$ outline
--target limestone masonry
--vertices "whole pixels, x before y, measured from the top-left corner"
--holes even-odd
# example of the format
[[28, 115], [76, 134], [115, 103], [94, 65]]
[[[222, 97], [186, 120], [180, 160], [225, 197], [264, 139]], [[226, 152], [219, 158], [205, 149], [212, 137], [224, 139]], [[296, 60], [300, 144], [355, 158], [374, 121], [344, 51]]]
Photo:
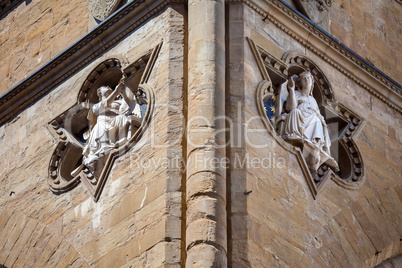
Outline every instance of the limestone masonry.
[[397, 0], [131, 0], [0, 0], [0, 267], [402, 267], [402, 109], [401, 64], [402, 2]]

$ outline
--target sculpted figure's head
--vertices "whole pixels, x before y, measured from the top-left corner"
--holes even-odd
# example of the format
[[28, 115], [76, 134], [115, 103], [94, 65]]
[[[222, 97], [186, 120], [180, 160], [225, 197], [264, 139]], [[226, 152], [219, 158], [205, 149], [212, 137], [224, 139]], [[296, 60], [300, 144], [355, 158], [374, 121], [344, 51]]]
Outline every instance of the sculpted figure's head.
[[295, 82], [296, 82], [296, 86], [298, 89], [300, 91], [307, 95], [312, 95], [313, 90], [314, 86], [314, 78], [310, 72], [309, 71], [305, 71], [305, 72], [300, 73], [298, 77]]
[[106, 98], [114, 91], [108, 86], [103, 86], [97, 89], [97, 94], [99, 98], [99, 100], [103, 100], [101, 99]]

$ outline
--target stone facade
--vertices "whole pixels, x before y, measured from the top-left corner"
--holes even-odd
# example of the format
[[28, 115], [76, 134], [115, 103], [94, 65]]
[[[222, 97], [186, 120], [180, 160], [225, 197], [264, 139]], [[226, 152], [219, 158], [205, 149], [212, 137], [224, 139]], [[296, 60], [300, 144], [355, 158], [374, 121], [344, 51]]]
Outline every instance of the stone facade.
[[7, 91], [76, 41], [88, 31], [88, 13], [86, 1], [68, 1], [58, 0], [56, 1], [25, 1], [19, 4], [7, 13], [1, 15], [0, 42], [0, 60], [2, 63], [0, 69], [0, 94], [4, 94]]
[[[177, 155], [182, 155], [181, 143], [176, 144], [177, 134], [182, 131], [181, 119], [183, 102], [182, 91], [183, 63], [184, 5], [176, 7], [172, 6], [148, 20], [146, 24], [131, 34], [116, 46], [68, 79], [50, 93], [17, 116], [13, 121], [2, 126], [2, 142], [1, 167], [3, 171], [1, 191], [3, 208], [1, 213], [3, 237], [1, 263], [7, 267], [28, 266], [65, 266], [70, 264], [76, 267], [97, 265], [103, 267], [108, 267], [125, 265], [134, 267], [149, 266], [157, 267], [163, 264], [177, 264], [181, 262], [181, 239], [182, 175], [180, 170], [166, 169], [164, 165], [154, 166], [153, 161], [167, 161]], [[40, 179], [48, 177], [47, 167], [57, 141], [46, 127], [49, 121], [74, 104], [81, 86], [90, 72], [100, 63], [111, 57], [119, 58], [122, 63], [128, 65], [148, 52], [151, 44], [155, 45], [164, 41], [149, 82], [158, 98], [157, 109], [152, 118], [152, 123], [144, 134], [140, 142], [133, 147], [130, 154], [126, 154], [115, 162], [109, 176], [108, 185], [96, 204], [81, 185], [71, 191], [60, 195], [54, 195]], [[18, 134], [14, 132], [16, 128], [20, 129]], [[29, 181], [30, 174], [35, 174]]]
[[399, 113], [388, 108], [382, 103], [331, 66], [322, 59], [309, 51], [290, 37], [284, 36], [282, 31], [270, 23], [257, 18], [261, 17], [251, 7], [238, 4], [229, 6], [230, 39], [232, 44], [236, 44], [236, 48], [231, 51], [230, 86], [229, 91], [231, 104], [227, 111], [231, 116], [236, 117], [240, 109], [242, 114], [237, 119], [239, 125], [252, 124], [251, 129], [263, 129], [262, 121], [252, 119], [258, 112], [255, 106], [255, 90], [262, 79], [248, 43], [242, 38], [249, 36], [279, 58], [285, 51], [296, 50], [314, 60], [323, 72], [327, 74], [337, 100], [349, 107], [365, 120], [365, 125], [355, 139], [364, 159], [366, 182], [357, 190], [346, 190], [331, 180], [314, 201], [297, 159], [287, 151], [267, 132], [249, 134], [257, 144], [267, 143], [266, 147], [259, 149], [249, 145], [239, 148], [231, 148], [231, 162], [236, 164], [236, 157], [275, 159], [284, 158], [287, 166], [284, 170], [278, 163], [271, 162], [269, 169], [251, 165], [247, 168], [231, 169], [231, 216], [228, 223], [231, 228], [232, 266], [272, 267], [373, 267], [384, 259], [400, 254], [400, 218], [401, 170], [398, 166], [400, 150], [400, 136], [391, 134], [401, 125], [393, 120], [400, 117]]
[[355, 1], [344, 0], [340, 1], [334, 1], [332, 8], [330, 10], [330, 33], [362, 57], [366, 59], [375, 66], [400, 83], [402, 82], [400, 75], [402, 67], [400, 65], [401, 53], [400, 48], [401, 44], [400, 36], [402, 24], [401, 19], [402, 7], [400, 1]]
[[[88, 12], [87, 0], [71, 1], [23, 1], [0, 15], [0, 60], [0, 159], [0, 266], [11, 267], [370, 267], [400, 263], [402, 229], [401, 126], [402, 101], [399, 80], [400, 39], [398, 35], [401, 25], [395, 22], [402, 7], [398, 1], [332, 1], [328, 22], [330, 33], [349, 47], [342, 46], [330, 35], [299, 14], [293, 1], [263, 0], [241, 1], [156, 1], [129, 1], [102, 22], [96, 22]], [[99, 87], [94, 70], [110, 59], [118, 63], [134, 84], [145, 82], [154, 93], [154, 109], [142, 135], [110, 164], [102, 191], [98, 198], [92, 198], [82, 180], [65, 191], [53, 192], [46, 185], [52, 170], [60, 176], [61, 170], [52, 168], [55, 149], [65, 133], [55, 133], [50, 122], [79, 102], [83, 88]], [[299, 148], [285, 142], [277, 133], [268, 112], [260, 107], [267, 95], [274, 96], [287, 77], [307, 68], [317, 80], [314, 95], [329, 126], [335, 122], [337, 131], [332, 135], [334, 156], [340, 165], [340, 171], [329, 170], [319, 182], [308, 168]], [[76, 163], [81, 160], [65, 158], [64, 163]], [[119, 81], [120, 73], [106, 78]], [[155, 59], [147, 73], [149, 59]], [[394, 79], [373, 67], [371, 63]]]

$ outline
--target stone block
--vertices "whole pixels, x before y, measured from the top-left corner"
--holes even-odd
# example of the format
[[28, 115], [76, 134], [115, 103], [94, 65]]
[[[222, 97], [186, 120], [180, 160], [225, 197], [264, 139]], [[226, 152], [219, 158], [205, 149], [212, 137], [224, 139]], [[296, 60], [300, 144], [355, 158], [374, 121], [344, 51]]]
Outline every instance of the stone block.
[[[139, 237], [137, 241], [138, 245], [138, 252], [141, 253], [147, 250], [152, 247], [160, 241], [162, 241], [166, 235], [165, 232], [166, 224], [166, 220], [167, 219], [163, 218], [159, 222], [145, 229]], [[129, 260], [137, 255], [130, 253], [132, 252], [128, 252], [128, 254]]]
[[25, 262], [25, 265], [29, 267], [33, 267], [39, 260], [39, 259], [50, 240], [53, 236], [52, 232], [48, 228], [44, 228], [43, 227], [42, 232], [38, 233], [39, 234], [36, 240], [34, 240], [35, 247], [31, 248]]
[[386, 213], [378, 199], [378, 195], [373, 195], [365, 197], [367, 198], [361, 202], [363, 209], [372, 222], [382, 235], [383, 240], [386, 241], [386, 244], [389, 245], [391, 241], [397, 241], [398, 233], [391, 224], [391, 220], [389, 217], [388, 213]]
[[8, 41], [9, 35], [9, 25], [7, 25], [1, 29], [0, 32], [0, 46], [4, 45], [5, 42]]
[[0, 59], [2, 60], [2, 64], [0, 66], [0, 81], [2, 81], [8, 78], [9, 76], [9, 69], [12, 58], [11, 56], [6, 57], [4, 54], [4, 58]]
[[385, 213], [387, 213], [390, 219], [390, 220], [394, 227], [398, 232], [398, 233], [402, 233], [402, 227], [399, 223], [400, 219], [399, 218], [399, 214], [398, 210], [393, 202], [393, 201], [389, 196], [389, 192], [388, 188], [378, 192], [379, 199], [381, 206], [385, 209]]
[[[320, 250], [329, 249], [327, 253], [329, 255], [333, 255], [329, 256], [330, 262], [334, 262], [339, 263], [340, 267], [351, 266], [352, 264], [348, 258], [348, 257], [347, 253], [343, 250], [345, 250], [342, 246], [341, 242], [337, 240], [337, 238], [330, 227], [326, 226], [324, 228], [325, 235], [322, 238], [323, 248]], [[334, 257], [334, 260], [332, 260], [332, 256]]]
[[12, 223], [13, 227], [12, 229], [9, 229], [10, 231], [6, 240], [1, 244], [0, 245], [1, 248], [3, 253], [7, 253], [11, 250], [18, 239], [29, 219], [23, 215], [19, 215], [21, 216], [18, 216], [17, 221]]
[[[62, 257], [55, 265], [55, 267], [60, 268], [65, 267], [69, 265], [72, 265], [77, 259], [81, 259], [80, 258], [78, 253], [74, 248], [70, 247], [65, 251], [63, 252]], [[87, 264], [84, 266], [88, 266], [88, 264], [84, 263]]]
[[16, 267], [22, 267], [25, 263], [31, 261], [32, 263], [34, 257], [32, 253], [33, 253], [35, 249], [31, 246], [39, 241], [41, 236], [44, 232], [45, 226], [41, 225], [42, 224], [37, 224], [35, 228], [28, 230], [31, 232], [28, 241], [25, 241], [25, 244], [21, 247], [20, 248], [21, 250], [17, 259], [14, 263], [13, 265]]
[[166, 243], [162, 242], [157, 244], [146, 252], [147, 254], [145, 265], [147, 267], [163, 267], [166, 262], [165, 260], [166, 256]]
[[123, 251], [121, 247], [117, 247], [109, 253], [102, 257], [99, 262], [97, 262], [95, 266], [98, 267], [102, 267], [106, 268], [111, 267], [120, 267], [126, 263], [127, 256], [125, 251]]
[[[165, 200], [167, 196], [162, 195], [165, 190], [166, 185], [165, 181], [154, 180], [150, 184], [145, 186], [145, 189], [141, 189], [130, 194], [125, 198], [121, 202], [118, 206], [112, 208], [110, 218], [110, 226], [113, 226], [118, 223], [125, 219], [137, 211], [138, 211], [139, 215], [150, 216], [153, 214], [148, 215], [147, 213], [154, 209], [162, 213], [164, 207], [165, 206], [163, 200]], [[162, 210], [155, 209], [155, 207], [149, 204], [157, 205], [158, 208]]]
[[[334, 239], [338, 241], [339, 245], [342, 249], [346, 255], [348, 260], [350, 261], [352, 265], [358, 265], [366, 260], [366, 256], [362, 254], [359, 250], [359, 246], [357, 242], [357, 238], [353, 236], [353, 232], [347, 229], [350, 228], [343, 220], [341, 214], [337, 214], [335, 218], [328, 223], [328, 227], [332, 230], [330, 231], [335, 235]], [[343, 228], [343, 232], [338, 232], [339, 228]]]
[[226, 242], [227, 244], [226, 230], [225, 226], [222, 224], [213, 220], [205, 219], [201, 219], [196, 221], [188, 223], [186, 231], [186, 245], [188, 252], [192, 248], [196, 246], [200, 242], [204, 242], [220, 245], [226, 252]]
[[191, 176], [187, 181], [187, 200], [190, 200], [194, 196], [200, 194], [204, 194], [213, 193], [221, 196], [222, 200], [226, 197], [221, 195], [225, 193], [226, 182], [222, 176], [216, 176], [215, 174], [207, 172], [202, 173], [197, 173]]
[[[60, 241], [60, 245], [59, 243], [58, 247], [54, 248], [53, 251], [47, 261], [45, 265], [48, 265], [53, 267], [57, 267], [58, 264], [64, 261], [65, 256], [68, 252], [69, 253], [71, 247], [70, 246], [68, 243], [64, 243], [63, 241]], [[61, 240], [60, 237], [58, 238]]]
[[[254, 223], [250, 223], [250, 237], [252, 237], [251, 242], [260, 247], [271, 253], [275, 259], [280, 262], [286, 263], [290, 266], [296, 266], [303, 254], [303, 248], [299, 248], [299, 245], [295, 244], [294, 245], [294, 241], [289, 241], [288, 238], [289, 236], [285, 233], [279, 234], [262, 225], [259, 226]], [[255, 255], [251, 253], [250, 259], [255, 258], [261, 258], [259, 253]]]
[[157, 198], [152, 202], [142, 208], [136, 212], [136, 228], [141, 229], [142, 229], [150, 225], [152, 225], [152, 223], [157, 221], [164, 215], [168, 212], [168, 208], [166, 206], [166, 197], [165, 195], [161, 195], [161, 196]]
[[7, 225], [9, 221], [11, 216], [13, 213], [8, 210], [7, 211], [6, 209], [2, 211], [0, 215], [0, 232], [5, 229], [6, 223]]
[[223, 198], [215, 198], [207, 196], [197, 196], [197, 197], [187, 202], [187, 209], [186, 222], [191, 223], [201, 219], [214, 219], [221, 224], [226, 225], [226, 207]]
[[[32, 229], [33, 231], [36, 227], [38, 223], [36, 220], [30, 219], [28, 218], [26, 224], [16, 240], [14, 241], [13, 242], [12, 249], [6, 260], [4, 264], [7, 267], [13, 267], [13, 266], [16, 261], [21, 255], [21, 251], [29, 240], [32, 234]], [[7, 250], [5, 245], [4, 250]]]
[[40, 14], [40, 18], [39, 18], [33, 23], [27, 27], [27, 37], [26, 35], [27, 40], [32, 40], [37, 36], [45, 32], [46, 32], [52, 27], [53, 23], [53, 15], [50, 8], [48, 11], [44, 13]]
[[248, 234], [248, 219], [246, 216], [242, 215], [232, 215], [230, 219], [231, 223], [231, 228], [232, 226], [231, 233], [231, 239], [236, 240], [247, 240]]
[[354, 202], [351, 206], [353, 213], [358, 221], [362, 227], [362, 228], [367, 235], [369, 237], [377, 251], [380, 252], [385, 246], [384, 240], [380, 235], [373, 225], [373, 224], [367, 216], [358, 202]]
[[[136, 227], [127, 228], [132, 224], [128, 223], [123, 223], [119, 225], [124, 225], [125, 228], [120, 229], [118, 225], [115, 228], [111, 229], [102, 236], [96, 239], [91, 240], [85, 243], [82, 247], [78, 248], [78, 250], [81, 254], [85, 255], [89, 263], [91, 263], [97, 260], [110, 252], [114, 248], [122, 246], [122, 244], [130, 240], [135, 233]], [[96, 250], [93, 249], [96, 248]]]
[[187, 254], [186, 267], [192, 267], [196, 268], [207, 267], [227, 267], [227, 261], [225, 253], [222, 250], [218, 249], [212, 245], [204, 244], [197, 245], [189, 250]]
[[217, 176], [225, 177], [226, 161], [224, 151], [223, 149], [215, 149], [213, 148], [209, 149], [205, 149], [201, 148], [198, 150], [194, 150], [188, 155], [187, 166], [187, 174], [194, 174], [202, 172], [206, 174], [209, 173], [213, 173]]

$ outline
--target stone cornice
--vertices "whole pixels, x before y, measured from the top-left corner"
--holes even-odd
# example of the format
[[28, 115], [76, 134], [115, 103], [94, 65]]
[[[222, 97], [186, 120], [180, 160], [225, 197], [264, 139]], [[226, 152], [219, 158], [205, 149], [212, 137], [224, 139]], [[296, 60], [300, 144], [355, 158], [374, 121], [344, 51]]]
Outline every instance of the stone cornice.
[[183, 3], [183, 0], [138, 0], [131, 1], [117, 11], [90, 32], [22, 81], [0, 97], [0, 125], [4, 124], [54, 88], [108, 50], [125, 37], [132, 32], [148, 19], [158, 13], [169, 4], [174, 3]]
[[227, 0], [227, 2], [241, 2], [247, 5], [260, 14], [263, 19], [272, 23], [328, 63], [385, 103], [402, 114], [402, 87], [396, 82], [362, 58], [301, 14], [285, 3], [279, 0]]
[[22, 0], [0, 0], [0, 18], [10, 10], [20, 3], [24, 1]]

